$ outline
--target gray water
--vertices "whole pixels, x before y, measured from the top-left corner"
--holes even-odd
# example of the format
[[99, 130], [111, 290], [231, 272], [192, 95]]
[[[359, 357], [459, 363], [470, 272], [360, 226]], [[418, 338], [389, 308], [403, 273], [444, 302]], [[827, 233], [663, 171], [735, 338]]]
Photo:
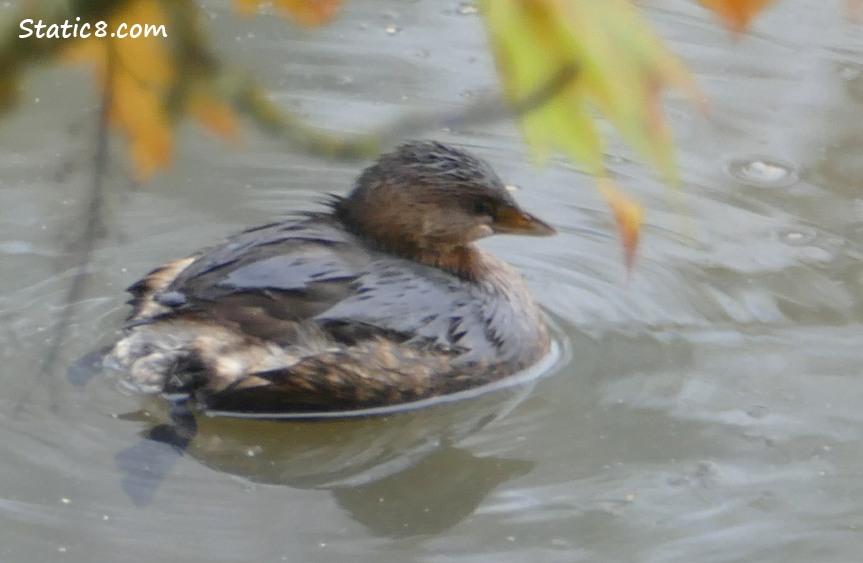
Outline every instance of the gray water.
[[[37, 73], [29, 82], [19, 109], [0, 123], [0, 449], [0, 561], [653, 561], [858, 561], [863, 543], [863, 378], [863, 266], [863, 42], [860, 25], [844, 20], [840, 2], [785, 0], [758, 20], [751, 34], [736, 42], [692, 1], [653, 2], [647, 14], [692, 69], [710, 101], [710, 115], [701, 118], [674, 95], [667, 98], [685, 186], [672, 192], [618, 143], [608, 149], [612, 172], [647, 208], [637, 269], [628, 278], [608, 211], [587, 178], [561, 157], [541, 169], [530, 166], [513, 122], [415, 133], [458, 144], [488, 159], [508, 182], [519, 185], [518, 200], [560, 229], [555, 239], [492, 239], [484, 245], [521, 269], [556, 327], [558, 354], [534, 385], [410, 413], [357, 420], [281, 423], [204, 418], [184, 457], [140, 437], [167, 419], [163, 408], [124, 393], [104, 374], [79, 387], [64, 372], [84, 355], [112, 341], [125, 313], [123, 288], [155, 265], [293, 209], [312, 208], [319, 193], [345, 191], [363, 164], [311, 157], [249, 129], [236, 149], [211, 139], [194, 124], [182, 126], [173, 170], [140, 187], [131, 182], [117, 145], [104, 209], [104, 228], [55, 371], [39, 374], [75, 271], [69, 261], [89, 190], [95, 98], [85, 71], [67, 68]], [[352, 1], [334, 24], [316, 31], [296, 30], [277, 19], [236, 20], [221, 2], [209, 6], [210, 23], [224, 56], [260, 76], [283, 106], [334, 131], [355, 132], [411, 111], [455, 111], [496, 87], [481, 21], [454, 1]]]

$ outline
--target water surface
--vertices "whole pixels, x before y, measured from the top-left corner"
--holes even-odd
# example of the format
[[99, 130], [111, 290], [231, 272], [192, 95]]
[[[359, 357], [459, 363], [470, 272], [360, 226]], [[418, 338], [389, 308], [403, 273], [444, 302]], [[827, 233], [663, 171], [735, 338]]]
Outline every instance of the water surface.
[[[204, 418], [186, 456], [140, 437], [166, 421], [163, 409], [125, 394], [104, 376], [76, 387], [61, 369], [113, 339], [124, 314], [122, 289], [155, 265], [291, 209], [312, 208], [319, 193], [346, 191], [362, 164], [310, 157], [250, 130], [237, 150], [209, 139], [195, 125], [183, 126], [174, 169], [146, 186], [134, 187], [118, 155], [110, 176], [104, 228], [55, 373], [38, 374], [74, 272], [67, 260], [87, 197], [94, 105], [90, 86], [72, 69], [34, 75], [18, 111], [0, 126], [0, 378], [0, 558], [4, 561], [677, 561], [854, 561], [860, 557], [863, 493], [862, 469], [863, 258], [863, 42], [859, 25], [843, 20], [839, 3], [783, 2], [759, 19], [751, 34], [735, 42], [692, 2], [656, 2], [648, 16], [694, 71], [711, 103], [710, 116], [698, 117], [676, 97], [668, 100], [686, 188], [675, 196], [621, 145], [608, 149], [613, 172], [646, 206], [646, 224], [636, 273], [628, 280], [608, 211], [585, 177], [560, 157], [543, 170], [529, 166], [515, 126], [507, 121], [456, 130], [416, 132], [467, 147], [490, 161], [507, 181], [520, 187], [518, 199], [562, 232], [553, 239], [500, 238], [483, 244], [521, 269], [557, 327], [564, 358], [525, 393], [485, 398], [402, 415], [347, 421], [281, 424]], [[276, 19], [235, 20], [222, 3], [208, 4], [214, 34], [227, 58], [257, 71], [283, 106], [336, 131], [357, 131], [412, 110], [448, 111], [494, 89], [494, 75], [479, 19], [454, 1], [352, 1], [334, 24], [314, 33], [296, 31]], [[127, 461], [151, 460], [145, 471]]]

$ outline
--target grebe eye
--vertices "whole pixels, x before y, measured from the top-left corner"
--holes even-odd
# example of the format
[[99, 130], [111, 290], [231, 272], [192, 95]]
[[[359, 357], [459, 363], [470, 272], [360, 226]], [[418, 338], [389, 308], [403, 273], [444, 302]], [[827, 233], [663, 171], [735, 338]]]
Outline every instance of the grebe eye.
[[479, 215], [486, 215], [496, 219], [497, 212], [496, 208], [492, 202], [486, 200], [475, 202], [474, 208], [474, 212]]

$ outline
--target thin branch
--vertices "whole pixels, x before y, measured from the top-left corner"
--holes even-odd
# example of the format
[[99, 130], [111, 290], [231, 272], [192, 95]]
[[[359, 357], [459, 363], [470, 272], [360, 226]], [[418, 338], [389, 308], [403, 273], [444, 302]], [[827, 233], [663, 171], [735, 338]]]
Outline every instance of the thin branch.
[[[563, 91], [579, 74], [578, 65], [571, 64], [563, 67], [546, 82], [524, 99], [508, 104], [497, 95], [485, 96], [459, 110], [432, 114], [415, 114], [402, 117], [377, 130], [348, 137], [339, 137], [303, 123], [268, 99], [262, 88], [248, 83], [238, 87], [233, 97], [235, 104], [240, 111], [250, 117], [262, 129], [276, 136], [284, 137], [304, 151], [319, 155], [347, 158], [359, 158], [375, 156], [386, 146], [422, 131], [444, 128], [456, 128], [492, 122], [516, 116], [523, 116], [541, 107]], [[228, 82], [243, 83], [236, 80]]]

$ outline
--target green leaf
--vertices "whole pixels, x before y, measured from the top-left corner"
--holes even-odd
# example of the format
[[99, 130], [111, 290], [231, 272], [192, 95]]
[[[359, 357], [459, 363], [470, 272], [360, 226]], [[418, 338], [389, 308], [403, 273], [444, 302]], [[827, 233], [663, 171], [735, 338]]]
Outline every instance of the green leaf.
[[701, 98], [692, 78], [680, 61], [669, 52], [629, 0], [483, 0], [482, 9], [503, 87], [509, 101], [517, 105], [567, 65], [578, 69], [575, 79], [546, 104], [521, 117], [522, 130], [533, 155], [541, 160], [554, 150], [562, 150], [596, 176], [604, 176], [603, 141], [595, 120], [597, 111], [612, 123], [635, 150], [654, 165], [667, 182], [675, 184], [679, 181], [674, 156], [672, 140], [660, 104], [662, 90], [668, 86], [685, 90], [696, 104], [701, 105]]

